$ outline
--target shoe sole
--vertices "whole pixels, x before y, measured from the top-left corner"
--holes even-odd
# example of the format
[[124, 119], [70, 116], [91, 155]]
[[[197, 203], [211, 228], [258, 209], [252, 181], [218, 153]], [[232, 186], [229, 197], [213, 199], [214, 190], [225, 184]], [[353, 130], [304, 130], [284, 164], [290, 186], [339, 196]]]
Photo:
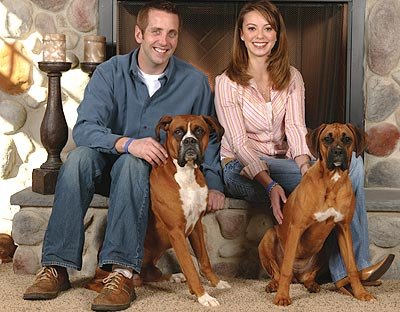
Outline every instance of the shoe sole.
[[55, 298], [63, 291], [65, 291], [71, 288], [71, 285], [69, 284], [65, 284], [60, 290], [59, 292], [49, 293], [24, 293], [23, 295], [23, 299], [26, 300], [50, 300]]
[[118, 311], [127, 309], [131, 306], [131, 302], [133, 302], [136, 298], [136, 294], [133, 294], [130, 302], [126, 304], [114, 305], [95, 304], [93, 304], [91, 305], [91, 309], [94, 311]]
[[391, 265], [395, 257], [393, 254], [390, 254], [385, 260], [383, 264], [374, 272], [366, 279], [362, 281], [364, 282], [372, 282], [376, 281], [384, 275], [387, 271]]

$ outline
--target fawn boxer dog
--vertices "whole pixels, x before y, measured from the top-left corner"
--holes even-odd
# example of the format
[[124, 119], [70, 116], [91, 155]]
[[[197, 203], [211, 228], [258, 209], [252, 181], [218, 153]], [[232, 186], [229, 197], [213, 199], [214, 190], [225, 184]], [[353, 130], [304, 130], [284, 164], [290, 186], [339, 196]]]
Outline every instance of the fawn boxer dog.
[[[150, 186], [151, 206], [144, 246], [144, 257], [140, 276], [134, 275], [134, 286], [140, 286], [143, 282], [154, 282], [168, 279], [172, 276], [163, 275], [156, 265], [158, 261], [170, 247], [174, 248], [176, 256], [184, 275], [178, 274], [173, 277], [173, 281], [183, 281], [187, 280], [190, 292], [196, 296], [199, 303], [205, 306], [218, 306], [219, 302], [207, 293], [201, 283], [200, 278], [192, 259], [187, 241], [188, 237], [200, 265], [200, 269], [213, 286], [219, 289], [224, 289], [232, 287], [225, 281], [220, 280], [212, 270], [205, 244], [201, 218], [205, 214], [208, 196], [208, 190], [205, 179], [200, 169], [209, 140], [210, 132], [216, 132], [217, 140], [221, 140], [224, 130], [216, 118], [209, 116], [185, 115], [173, 116], [163, 116], [159, 121], [156, 127], [156, 137], [159, 141], [161, 129], [166, 132], [166, 138], [164, 146], [168, 154], [167, 163], [162, 166], [152, 168], [150, 175]], [[97, 267], [95, 277], [84, 287], [100, 292], [103, 287], [102, 280], [110, 274]]]
[[349, 174], [349, 168], [353, 150], [358, 157], [366, 147], [366, 134], [350, 124], [324, 124], [307, 134], [307, 143], [311, 152], [317, 159], [315, 163], [306, 173], [297, 187], [290, 195], [283, 209], [283, 223], [275, 226], [267, 231], [259, 245], [259, 253], [261, 264], [270, 276], [271, 280], [266, 288], [267, 292], [277, 292], [273, 302], [277, 305], [285, 306], [291, 304], [289, 293], [289, 287], [293, 277], [300, 282], [311, 292], [319, 292], [320, 287], [315, 280], [317, 273], [323, 262], [322, 248], [325, 240], [335, 226], [338, 231], [338, 240], [340, 251], [344, 261], [355, 298], [367, 301], [375, 299], [361, 284], [354, 256], [350, 226], [355, 208], [355, 198]]
[[201, 283], [199, 275], [192, 260], [186, 238], [188, 237], [196, 256], [199, 260], [201, 270], [213, 286], [222, 289], [231, 287], [228, 283], [219, 279], [212, 270], [206, 248], [201, 219], [206, 211], [208, 190], [205, 179], [200, 169], [208, 143], [210, 131], [215, 131], [220, 141], [224, 131], [217, 119], [209, 116], [179, 115], [174, 117], [170, 116], [165, 116], [161, 118], [156, 127], [156, 136], [159, 141], [161, 129], [166, 132], [166, 139], [164, 146], [168, 153], [167, 163], [151, 169], [150, 180], [151, 210], [149, 216], [147, 232], [144, 245], [145, 251], [140, 277], [145, 281], [156, 281], [166, 279], [155, 265], [168, 248], [173, 247], [178, 261], [186, 279], [191, 293], [197, 296], [198, 302], [205, 306], [215, 306], [220, 305], [216, 299], [207, 294]]

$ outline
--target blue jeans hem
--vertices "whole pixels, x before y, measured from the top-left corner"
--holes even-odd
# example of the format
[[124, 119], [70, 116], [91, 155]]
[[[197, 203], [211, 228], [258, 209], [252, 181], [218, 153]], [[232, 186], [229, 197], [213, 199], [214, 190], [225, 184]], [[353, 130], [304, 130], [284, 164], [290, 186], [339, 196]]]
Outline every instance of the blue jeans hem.
[[72, 265], [68, 263], [60, 261], [42, 261], [41, 264], [43, 267], [48, 266], [58, 266], [66, 268], [68, 268], [80, 271], [81, 269], [82, 268], [75, 265]]
[[[331, 277], [333, 282], [336, 282], [344, 278], [348, 275], [347, 272], [348, 271], [343, 271], [337, 274], [335, 273], [334, 275], [331, 271]], [[359, 264], [357, 264], [358, 268], [357, 266], [358, 271], [359, 271], [370, 266], [371, 264], [369, 262], [363, 261], [361, 265]]]
[[136, 260], [133, 260], [133, 264], [131, 263], [127, 263], [123, 261], [111, 260], [104, 260], [99, 263], [99, 267], [101, 267], [105, 265], [118, 265], [133, 269], [135, 272], [140, 273], [140, 271], [142, 264], [142, 260], [138, 259], [134, 259]]

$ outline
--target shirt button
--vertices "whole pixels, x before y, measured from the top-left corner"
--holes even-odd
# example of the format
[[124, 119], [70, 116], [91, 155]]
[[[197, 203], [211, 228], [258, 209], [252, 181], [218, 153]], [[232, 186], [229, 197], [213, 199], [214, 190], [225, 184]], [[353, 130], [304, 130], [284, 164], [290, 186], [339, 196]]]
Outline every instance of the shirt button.
[[143, 126], [144, 129], [147, 129], [147, 126]]

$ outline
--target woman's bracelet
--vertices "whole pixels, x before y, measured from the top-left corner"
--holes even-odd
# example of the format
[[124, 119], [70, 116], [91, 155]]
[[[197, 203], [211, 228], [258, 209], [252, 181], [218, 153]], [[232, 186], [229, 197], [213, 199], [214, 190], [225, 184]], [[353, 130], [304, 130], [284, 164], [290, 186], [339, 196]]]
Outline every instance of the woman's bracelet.
[[128, 149], [130, 144], [135, 140], [134, 138], [130, 138], [125, 142], [124, 147], [124, 153], [128, 153]]
[[306, 165], [310, 165], [310, 162], [304, 162], [304, 163], [300, 165], [300, 172], [301, 172], [303, 167]]
[[269, 196], [270, 197], [271, 197], [271, 193], [273, 188], [279, 185], [276, 181], [273, 180], [267, 185], [266, 190]]

